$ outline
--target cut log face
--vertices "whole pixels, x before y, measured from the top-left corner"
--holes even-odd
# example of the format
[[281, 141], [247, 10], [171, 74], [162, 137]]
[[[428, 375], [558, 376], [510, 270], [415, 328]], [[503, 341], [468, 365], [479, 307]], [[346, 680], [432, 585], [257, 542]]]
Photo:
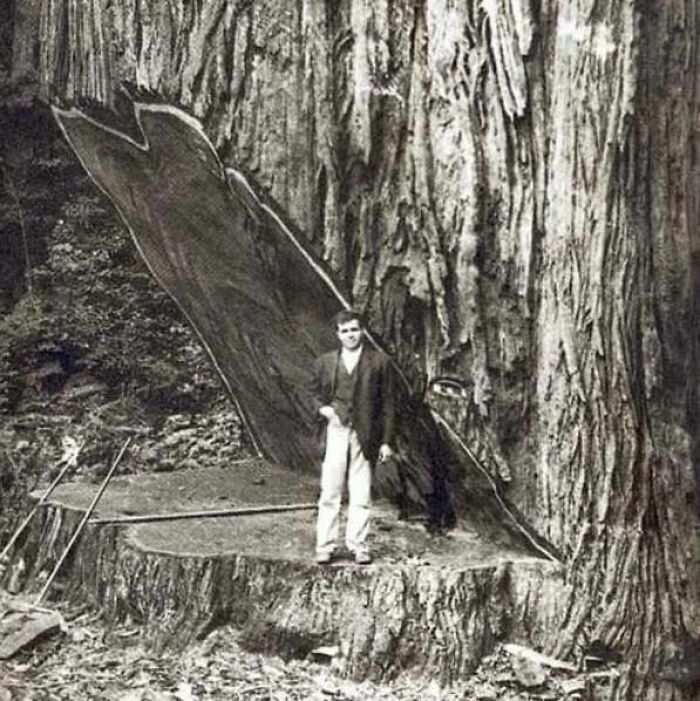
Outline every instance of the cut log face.
[[[312, 471], [320, 460], [314, 436], [317, 418], [309, 388], [314, 357], [338, 345], [331, 320], [338, 309], [350, 306], [336, 283], [299, 234], [287, 225], [272, 203], [252, 187], [244, 175], [231, 168], [226, 171], [196, 119], [170, 106], [135, 104], [135, 114], [143, 136], [141, 144], [75, 110], [54, 110], [62, 130], [91, 177], [113, 202], [127, 224], [139, 250], [157, 280], [174, 299], [198, 333], [213, 362], [239, 408], [262, 455], [296, 471]], [[431, 518], [440, 523], [451, 521], [454, 511], [494, 539], [505, 542], [529, 542], [528, 528], [517, 520], [496, 492], [494, 483], [448, 440], [443, 440], [427, 407], [409, 396], [408, 383], [403, 380], [399, 404], [398, 471], [377, 469], [375, 480], [380, 491], [428, 509]]]
[[[143, 626], [145, 639], [156, 648], [183, 646], [212, 627], [229, 621], [239, 629], [242, 643], [252, 650], [301, 658], [320, 645], [337, 646], [339, 670], [350, 677], [379, 679], [401, 675], [430, 675], [446, 682], [459, 679], [473, 670], [498, 641], [512, 639], [539, 644], [554, 615], [564, 585], [556, 566], [522, 551], [499, 546], [473, 531], [456, 528], [449, 538], [430, 536], [417, 522], [398, 522], [385, 502], [377, 505], [371, 545], [375, 559], [371, 566], [356, 566], [346, 553], [326, 567], [314, 564], [314, 512], [303, 512], [150, 523], [120, 527], [91, 524], [58, 578], [68, 596], [101, 608], [107, 621], [128, 619]], [[213, 504], [242, 506], [266, 500], [279, 504], [307, 500], [316, 487], [315, 481], [259, 460], [242, 461], [228, 469], [213, 469], [116, 478], [98, 508], [100, 518], [157, 511], [178, 512]], [[56, 490], [13, 555], [26, 561], [26, 576], [34, 578], [49, 570], [93, 496], [95, 485], [67, 484]]]
[[300, 250], [282, 235], [273, 236], [266, 221], [229, 187], [222, 164], [197, 123], [181, 111], [162, 106], [137, 105], [137, 114], [144, 136], [143, 145], [100, 125], [76, 111], [56, 112], [61, 126], [89, 174], [114, 203], [131, 230], [137, 247], [157, 280], [174, 299], [194, 326], [236, 401], [262, 453], [301, 471], [314, 463], [312, 400], [305, 390], [314, 357], [333, 345], [334, 336], [328, 320], [343, 304], [332, 292], [312, 279], [307, 270], [309, 265]]

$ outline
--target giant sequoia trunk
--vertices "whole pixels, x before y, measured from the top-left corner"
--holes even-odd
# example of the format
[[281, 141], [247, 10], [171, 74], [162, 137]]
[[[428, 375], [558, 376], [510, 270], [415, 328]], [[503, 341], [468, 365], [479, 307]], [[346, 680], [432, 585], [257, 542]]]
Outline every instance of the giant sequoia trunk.
[[467, 390], [439, 401], [460, 439], [498, 477], [511, 477], [509, 495], [532, 524], [564, 554], [572, 595], [550, 647], [561, 655], [594, 638], [621, 650], [631, 667], [616, 691], [621, 698], [692, 696], [692, 689], [657, 681], [670, 653], [698, 632], [698, 565], [694, 555], [693, 456], [697, 454], [698, 338], [694, 323], [700, 301], [697, 186], [698, 8], [694, 0], [557, 0], [449, 0], [235, 1], [42, 0], [33, 17], [24, 3], [15, 42], [22, 71], [33, 54], [45, 98], [73, 102], [88, 98], [112, 107], [124, 82], [180, 105], [201, 120], [224, 162], [248, 172], [286, 211], [386, 338], [415, 388], [447, 375]]

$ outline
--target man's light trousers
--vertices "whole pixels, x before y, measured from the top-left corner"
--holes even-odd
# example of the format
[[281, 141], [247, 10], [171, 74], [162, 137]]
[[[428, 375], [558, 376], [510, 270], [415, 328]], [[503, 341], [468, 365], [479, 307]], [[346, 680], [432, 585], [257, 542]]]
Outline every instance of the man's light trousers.
[[327, 425], [325, 457], [322, 464], [321, 485], [321, 494], [319, 502], [317, 530], [317, 554], [330, 554], [337, 549], [338, 543], [341, 502], [345, 480], [347, 475], [349, 501], [346, 531], [346, 546], [353, 553], [368, 552], [367, 538], [370, 524], [371, 492], [371, 465], [362, 452], [357, 433], [350, 427]]

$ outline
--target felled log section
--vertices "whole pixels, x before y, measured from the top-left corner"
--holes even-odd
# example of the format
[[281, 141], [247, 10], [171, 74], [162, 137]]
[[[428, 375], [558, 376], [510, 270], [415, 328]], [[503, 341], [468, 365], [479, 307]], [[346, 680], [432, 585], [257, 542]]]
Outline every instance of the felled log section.
[[4, 615], [0, 623], [0, 660], [9, 659], [23, 649], [31, 645], [37, 640], [58, 630], [61, 624], [61, 617], [56, 612], [38, 611], [19, 611]]
[[[226, 621], [240, 628], [243, 643], [253, 649], [289, 657], [304, 656], [319, 644], [338, 645], [340, 670], [350, 677], [379, 679], [403, 674], [426, 674], [448, 681], [467, 675], [498, 641], [511, 639], [533, 644], [546, 629], [548, 621], [541, 617], [558, 598], [552, 588], [562, 588], [553, 564], [519, 551], [493, 545], [475, 533], [457, 529], [451, 537], [432, 537], [418, 524], [398, 521], [387, 507], [377, 509], [374, 565], [360, 568], [347, 559], [322, 568], [312, 561], [315, 516], [312, 511], [138, 524], [124, 528], [100, 524], [90, 525], [58, 580], [60, 596], [90, 603], [102, 611], [107, 622], [129, 619], [144, 626], [144, 635], [154, 647], [179, 647]], [[173, 474], [115, 480], [98, 516], [102, 517], [152, 508], [157, 500], [162, 509], [178, 511], [208, 501], [216, 491], [225, 503], [249, 504], [274, 486], [273, 502], [295, 500], [313, 483], [254, 461], [230, 470], [185, 471]], [[41, 511], [28, 536], [15, 551], [14, 560], [24, 559], [28, 585], [49, 571], [71, 534], [95, 487], [78, 484], [62, 487]], [[262, 472], [266, 476], [263, 484], [254, 484], [252, 478]]]

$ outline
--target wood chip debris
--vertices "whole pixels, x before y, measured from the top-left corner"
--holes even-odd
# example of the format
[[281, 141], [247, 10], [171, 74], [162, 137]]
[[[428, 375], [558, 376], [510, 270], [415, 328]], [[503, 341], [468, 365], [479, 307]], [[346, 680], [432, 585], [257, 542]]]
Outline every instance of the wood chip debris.
[[584, 679], [578, 678], [567, 680], [562, 680], [560, 683], [561, 690], [567, 695], [570, 695], [582, 693], [586, 691], [586, 683]]
[[517, 681], [522, 687], [529, 688], [540, 687], [546, 682], [547, 676], [543, 667], [540, 663], [525, 657], [514, 657], [511, 662], [513, 673]]
[[38, 611], [34, 612], [15, 612], [4, 617], [0, 623], [0, 660], [5, 660], [13, 657], [16, 653], [32, 644], [47, 635], [58, 631], [62, 624], [62, 618], [58, 613]]
[[516, 644], [506, 644], [502, 648], [511, 655], [517, 657], [523, 658], [544, 666], [556, 669], [565, 670], [574, 672], [578, 670], [575, 665], [543, 654], [524, 646]]
[[328, 645], [315, 648], [311, 653], [311, 655], [316, 658], [332, 658], [337, 657], [340, 653], [340, 648], [336, 645]]

